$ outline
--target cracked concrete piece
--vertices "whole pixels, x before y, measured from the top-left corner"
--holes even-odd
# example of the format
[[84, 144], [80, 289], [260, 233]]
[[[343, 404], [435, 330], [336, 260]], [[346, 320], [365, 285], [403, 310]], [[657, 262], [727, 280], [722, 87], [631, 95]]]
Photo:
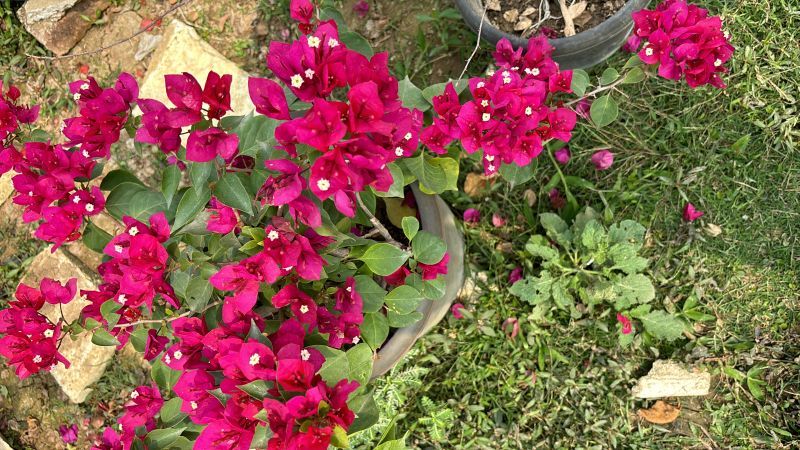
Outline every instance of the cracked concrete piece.
[[647, 375], [639, 379], [631, 391], [636, 398], [657, 398], [708, 395], [710, 387], [710, 376], [708, 372], [698, 370], [688, 371], [681, 365], [675, 362], [667, 360], [657, 360]]
[[146, 76], [140, 86], [140, 98], [152, 98], [171, 106], [166, 94], [164, 76], [170, 74], [191, 73], [202, 86], [208, 74], [212, 70], [221, 75], [226, 74], [232, 74], [231, 97], [232, 115], [245, 115], [254, 109], [248, 93], [248, 74], [202, 39], [193, 28], [178, 20], [173, 20], [167, 28], [159, 45], [156, 49], [151, 58]]
[[67, 10], [74, 6], [80, 0], [28, 0], [19, 11], [19, 16], [22, 21], [31, 23], [46, 20], [57, 20], [61, 18]]
[[[91, 391], [90, 386], [102, 376], [107, 365], [114, 355], [115, 348], [97, 346], [91, 342], [91, 333], [84, 332], [75, 339], [65, 338], [59, 351], [72, 363], [69, 370], [59, 363], [50, 373], [73, 404], [83, 402]], [[48, 247], [35, 257], [22, 282], [37, 287], [42, 278], [49, 277], [63, 282], [73, 277], [78, 278], [78, 289], [96, 289], [96, 285], [83, 263], [75, 256], [63, 250], [52, 253]], [[63, 315], [68, 322], [78, 318], [83, 307], [91, 302], [77, 297], [63, 307]], [[47, 304], [39, 311], [55, 323], [62, 317], [58, 305]]]

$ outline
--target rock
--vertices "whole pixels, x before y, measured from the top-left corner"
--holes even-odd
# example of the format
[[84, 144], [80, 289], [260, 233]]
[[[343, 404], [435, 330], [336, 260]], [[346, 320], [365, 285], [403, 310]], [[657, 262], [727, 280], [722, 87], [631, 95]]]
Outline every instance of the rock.
[[19, 17], [24, 22], [37, 22], [47, 20], [57, 20], [64, 16], [64, 13], [75, 5], [80, 0], [28, 0], [20, 10]]
[[144, 33], [141, 39], [136, 53], [134, 57], [137, 61], [141, 61], [153, 51], [160, 42], [163, 36]]
[[16, 172], [10, 171], [0, 176], [0, 205], [4, 204], [5, 201], [9, 199], [14, 191], [13, 186], [11, 181]]
[[[100, 347], [91, 343], [91, 333], [83, 333], [75, 340], [65, 338], [59, 351], [71, 362], [71, 367], [67, 369], [59, 365], [51, 371], [53, 377], [73, 404], [83, 402], [91, 391], [90, 386], [102, 376], [107, 365], [114, 355], [115, 347]], [[96, 289], [97, 286], [82, 263], [76, 257], [64, 250], [52, 253], [48, 247], [35, 257], [22, 282], [31, 285], [37, 286], [43, 277], [52, 277], [62, 282], [73, 277], [78, 279], [78, 289]], [[65, 320], [70, 321], [79, 318], [81, 309], [90, 302], [77, 298], [62, 307]], [[61, 316], [59, 306], [47, 304], [40, 311], [53, 322], [57, 322]]]
[[229, 74], [233, 75], [231, 90], [231, 103], [234, 115], [244, 115], [253, 110], [248, 91], [247, 82], [249, 75], [232, 62], [226, 58], [209, 44], [200, 38], [194, 29], [178, 20], [173, 20], [165, 32], [162, 40], [152, 56], [146, 76], [140, 86], [140, 97], [156, 99], [166, 104], [171, 105], [167, 98], [165, 88], [164, 75], [188, 72], [195, 76], [202, 85], [211, 69], [220, 74]]
[[13, 450], [4, 440], [1, 435], [0, 437], [0, 450]]
[[95, 17], [98, 11], [104, 11], [109, 5], [108, 0], [85, 0], [75, 4], [77, 0], [36, 0], [35, 3], [49, 3], [63, 5], [71, 3], [76, 5], [64, 13], [51, 13], [52, 9], [43, 9], [31, 11], [30, 7], [34, 0], [29, 0], [18, 12], [18, 16], [25, 27], [34, 37], [48, 49], [58, 56], [66, 54], [83, 38], [93, 25], [82, 17]]
[[632, 390], [632, 394], [638, 398], [656, 398], [690, 396], [702, 396], [709, 394], [710, 384], [710, 376], [708, 372], [696, 370], [688, 371], [676, 362], [665, 360], [657, 360], [647, 375], [639, 379]]
[[[138, 50], [143, 34], [131, 38], [140, 28], [142, 19], [135, 11], [126, 11], [118, 14], [109, 14], [108, 24], [89, 29], [84, 38], [71, 50], [70, 54], [77, 54], [85, 52], [93, 52], [88, 55], [68, 61], [79, 61], [90, 66], [91, 74], [96, 78], [101, 79], [106, 78], [115, 79], [121, 70], [135, 74], [137, 69], [144, 69], [144, 64], [135, 60], [135, 56]], [[96, 51], [119, 41], [125, 41], [100, 52]]]

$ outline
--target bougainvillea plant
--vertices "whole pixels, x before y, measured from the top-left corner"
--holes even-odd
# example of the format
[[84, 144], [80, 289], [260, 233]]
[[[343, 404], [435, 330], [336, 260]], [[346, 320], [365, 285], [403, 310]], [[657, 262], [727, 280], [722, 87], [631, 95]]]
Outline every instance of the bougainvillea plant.
[[[69, 84], [79, 115], [64, 121], [60, 140], [23, 126], [35, 122], [39, 108], [18, 105], [19, 89], [0, 90], [0, 174], [13, 170], [14, 203], [23, 208], [23, 220], [37, 224], [35, 237], [52, 244], [52, 250], [76, 240], [103, 255], [98, 289], [79, 290], [75, 278], [64, 282], [44, 278], [38, 287], [20, 285], [8, 308], [0, 312], [0, 352], [21, 378], [70, 363], [58, 352], [64, 337], [91, 331], [94, 344], [121, 347], [129, 343], [151, 363], [153, 383], [133, 389], [117, 427], [106, 429], [93, 448], [314, 449], [349, 446], [347, 435], [369, 427], [376, 419], [369, 383], [374, 356], [394, 329], [413, 324], [423, 316], [416, 310], [422, 301], [441, 297], [450, 259], [442, 239], [420, 228], [420, 220], [411, 213], [392, 231], [381, 222], [391, 196], [413, 211], [414, 197], [407, 186], [415, 182], [423, 193], [434, 194], [457, 188], [460, 149], [480, 158], [487, 176], [499, 173], [513, 183], [530, 178], [531, 162], [545, 151], [553, 162], [570, 204], [575, 202], [556, 160], [557, 142], [567, 143], [580, 116], [602, 127], [616, 116], [617, 106], [606, 92], [619, 84], [640, 81], [655, 70], [663, 77], [722, 87], [719, 75], [732, 52], [718, 18], [706, 18], [706, 11], [674, 0], [634, 16], [637, 26], [630, 47], [644, 46], [621, 73], [606, 71], [592, 92], [585, 71], [559, 71], [546, 37], [532, 38], [525, 50], [501, 40], [494, 54], [497, 68], [485, 76], [420, 88], [390, 75], [387, 53], [374, 53], [364, 39], [344, 26], [333, 11], [316, 9], [310, 0], [291, 0], [291, 17], [299, 23], [300, 38], [291, 43], [271, 42], [266, 63], [272, 78], [250, 78], [247, 85], [255, 112], [242, 117], [231, 114], [231, 76], [210, 72], [202, 84], [189, 72], [165, 76], [167, 103], [139, 97], [137, 80], [123, 72], [112, 87], [102, 87], [90, 76]], [[166, 162], [159, 190], [147, 185], [130, 172], [105, 166], [124, 129], [140, 148], [159, 148]], [[46, 304], [64, 305], [79, 297], [86, 305], [77, 321], [52, 320], [42, 312]], [[562, 150], [557, 159], [564, 165], [570, 156]]]

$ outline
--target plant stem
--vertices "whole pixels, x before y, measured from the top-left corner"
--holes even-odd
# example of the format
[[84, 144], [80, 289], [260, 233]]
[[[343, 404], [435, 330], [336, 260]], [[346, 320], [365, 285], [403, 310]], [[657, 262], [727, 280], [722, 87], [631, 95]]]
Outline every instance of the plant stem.
[[546, 148], [546, 151], [558, 174], [562, 182], [566, 194], [570, 197], [574, 197], [569, 189], [568, 185], [562, 171], [561, 170], [550, 149]]
[[386, 228], [372, 213], [364, 203], [360, 196], [360, 194], [356, 193], [355, 196], [358, 203], [360, 207], [369, 218], [371, 223], [376, 230], [380, 233], [386, 242], [396, 246], [402, 249], [406, 249], [403, 245], [394, 239]]
[[[161, 319], [147, 319], [129, 323], [127, 324], [117, 325], [112, 328], [117, 328], [119, 329], [131, 327], [142, 324], [171, 322], [180, 318], [187, 317], [193, 314], [193, 311], [189, 310], [177, 316]], [[222, 302], [218, 301], [206, 306], [203, 310], [198, 313], [198, 315], [202, 315], [204, 313], [209, 309], [220, 304]]]
[[591, 92], [587, 93], [580, 98], [566, 103], [564, 106], [571, 106], [587, 98], [595, 96], [598, 94], [614, 88], [623, 82], [627, 73], [627, 72], [621, 74], [617, 80], [612, 83], [608, 85], [599, 87]]

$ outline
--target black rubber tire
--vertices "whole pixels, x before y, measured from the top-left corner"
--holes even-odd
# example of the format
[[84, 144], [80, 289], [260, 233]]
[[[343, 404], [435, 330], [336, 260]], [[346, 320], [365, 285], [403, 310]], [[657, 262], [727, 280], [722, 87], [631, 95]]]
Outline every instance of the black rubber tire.
[[[590, 67], [604, 61], [621, 47], [632, 30], [633, 25], [631, 14], [647, 6], [650, 0], [629, 0], [617, 13], [599, 25], [570, 37], [549, 40], [555, 49], [553, 53], [553, 58], [559, 65], [561, 69], [573, 69]], [[477, 33], [483, 12], [483, 5], [481, 0], [455, 0], [456, 5], [469, 27]], [[501, 39], [505, 37], [511, 41], [515, 48], [526, 48], [528, 40], [515, 35], [503, 32], [487, 19], [484, 22], [481, 34], [482, 39], [494, 45]]]

